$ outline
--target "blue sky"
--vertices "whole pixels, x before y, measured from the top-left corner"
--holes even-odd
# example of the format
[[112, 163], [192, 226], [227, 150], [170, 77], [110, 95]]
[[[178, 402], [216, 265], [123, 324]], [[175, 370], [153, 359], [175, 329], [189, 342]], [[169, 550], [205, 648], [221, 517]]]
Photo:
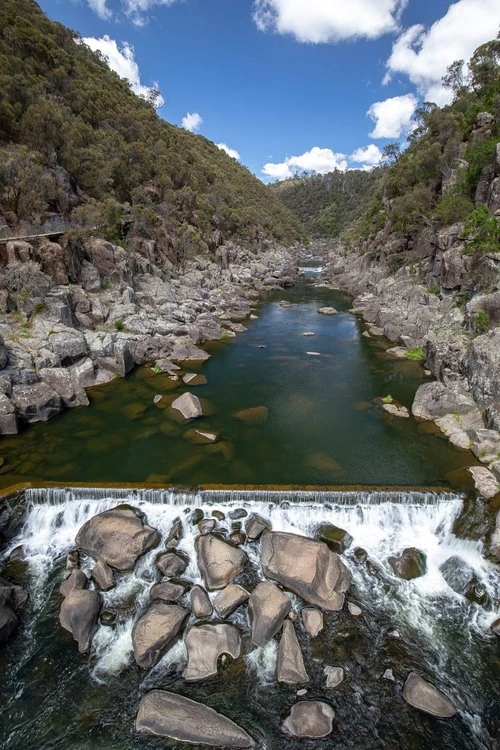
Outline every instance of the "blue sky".
[[92, 48], [101, 50], [109, 58], [110, 66], [129, 79], [136, 92], [147, 94], [148, 87], [158, 85], [165, 102], [158, 114], [168, 121], [200, 133], [217, 143], [229, 147], [250, 170], [266, 181], [281, 179], [303, 170], [324, 173], [334, 168], [369, 167], [377, 162], [384, 145], [395, 140], [405, 141], [416, 106], [426, 98], [444, 104], [448, 95], [439, 84], [448, 64], [457, 59], [467, 59], [478, 45], [496, 36], [500, 19], [499, 0], [459, 0], [453, 4], [444, 0], [37, 0], [47, 14], [78, 32]]

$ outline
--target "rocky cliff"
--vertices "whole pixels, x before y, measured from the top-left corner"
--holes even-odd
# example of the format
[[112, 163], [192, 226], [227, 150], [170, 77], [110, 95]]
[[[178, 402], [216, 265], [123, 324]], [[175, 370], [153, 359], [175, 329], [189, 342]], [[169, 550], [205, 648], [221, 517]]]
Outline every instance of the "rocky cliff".
[[68, 239], [60, 243], [45, 241], [38, 245], [22, 241], [10, 241], [0, 246], [0, 434], [14, 434], [24, 424], [51, 418], [64, 408], [89, 404], [85, 389], [124, 376], [137, 364], [157, 361], [158, 368], [169, 369], [171, 360], [182, 361], [208, 359], [208, 354], [196, 347], [203, 342], [227, 338], [244, 329], [240, 321], [248, 316], [261, 291], [275, 289], [293, 283], [296, 270], [291, 254], [277, 245], [261, 244], [260, 251], [244, 249], [232, 243], [222, 245], [212, 254], [200, 255], [185, 262], [181, 270], [174, 266], [153, 241], [138, 240], [128, 250], [96, 237], [85, 241]]

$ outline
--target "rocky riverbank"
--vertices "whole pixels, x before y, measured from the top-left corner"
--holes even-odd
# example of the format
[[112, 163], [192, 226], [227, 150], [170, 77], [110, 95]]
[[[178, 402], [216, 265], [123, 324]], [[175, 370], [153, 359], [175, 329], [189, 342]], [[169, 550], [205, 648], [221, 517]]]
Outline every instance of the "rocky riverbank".
[[412, 410], [415, 417], [434, 421], [456, 447], [471, 450], [485, 466], [471, 469], [478, 490], [487, 498], [493, 497], [500, 489], [500, 284], [500, 256], [492, 252], [481, 259], [482, 274], [488, 273], [489, 291], [475, 293], [471, 288], [471, 256], [463, 254], [467, 241], [459, 225], [442, 232], [423, 236], [419, 240], [418, 261], [408, 262], [394, 272], [394, 257], [400, 259], [404, 239], [385, 230], [360, 249], [325, 240], [313, 244], [308, 251], [325, 261], [324, 277], [332, 287], [349, 293], [353, 298], [352, 309], [367, 322], [366, 336], [383, 336], [396, 345], [388, 352], [395, 356], [420, 359], [437, 381], [422, 385], [416, 393]]
[[241, 322], [249, 316], [261, 293], [293, 284], [297, 275], [296, 264], [290, 252], [278, 246], [263, 245], [259, 251], [245, 249], [230, 243], [220, 245], [210, 254], [197, 256], [176, 267], [153, 241], [135, 240], [127, 249], [98, 238], [74, 241], [69, 238], [60, 244], [45, 241], [38, 245], [22, 241], [12, 241], [0, 246], [0, 434], [15, 434], [25, 424], [49, 419], [65, 408], [89, 404], [86, 389], [126, 375], [135, 365], [157, 362], [160, 369], [170, 368], [169, 361], [194, 361], [206, 359], [209, 355], [197, 346], [202, 343], [232, 337], [243, 328]]

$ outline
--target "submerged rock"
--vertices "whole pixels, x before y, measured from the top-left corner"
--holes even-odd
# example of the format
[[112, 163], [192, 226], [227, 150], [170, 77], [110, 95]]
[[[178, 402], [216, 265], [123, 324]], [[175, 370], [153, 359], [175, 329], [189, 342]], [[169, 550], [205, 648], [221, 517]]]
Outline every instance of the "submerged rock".
[[233, 415], [235, 418], [250, 425], [259, 425], [264, 423], [268, 417], [268, 408], [264, 406], [260, 406], [241, 410]]
[[286, 733], [295, 737], [312, 738], [320, 738], [325, 737], [331, 733], [333, 728], [333, 719], [335, 715], [332, 707], [324, 702], [316, 701], [300, 701], [291, 708], [290, 714], [285, 720], [282, 726], [282, 730]]
[[229, 719], [204, 705], [179, 695], [165, 691], [153, 690], [141, 700], [136, 720], [136, 730], [139, 732], [167, 738], [180, 742], [206, 745], [218, 748], [255, 748], [257, 743], [242, 729]]
[[250, 596], [249, 592], [237, 584], [230, 584], [218, 594], [214, 601], [214, 608], [219, 616], [222, 618], [226, 618], [242, 604], [248, 600]]
[[59, 618], [61, 626], [70, 632], [78, 644], [78, 648], [80, 652], [85, 652], [89, 650], [94, 635], [97, 629], [97, 623], [101, 605], [101, 600], [99, 594], [93, 590], [83, 589], [71, 589], [63, 601], [61, 606]]
[[323, 543], [290, 533], [280, 532], [270, 532], [263, 535], [262, 540], [261, 562], [265, 575], [278, 582], [310, 603], [330, 611], [337, 611], [343, 608], [345, 591], [350, 587], [351, 573], [337, 554], [333, 552]]
[[426, 557], [424, 553], [415, 548], [407, 548], [398, 556], [388, 557], [388, 561], [394, 573], [399, 577], [406, 580], [410, 580], [424, 575], [426, 571]]
[[213, 534], [199, 535], [195, 541], [195, 547], [198, 559], [198, 564], [206, 586], [209, 591], [225, 588], [243, 569], [248, 559], [243, 551], [225, 542]]
[[224, 653], [236, 659], [242, 654], [242, 647], [240, 633], [233, 625], [221, 623], [216, 625], [209, 624], [192, 627], [185, 636], [185, 641], [188, 657], [188, 662], [182, 676], [187, 681], [197, 681], [209, 678], [217, 674], [218, 659]]
[[277, 663], [277, 678], [279, 682], [290, 684], [308, 682], [309, 678], [305, 668], [302, 652], [298, 641], [293, 622], [289, 620], [285, 620], [283, 624], [282, 634], [279, 645]]
[[259, 584], [251, 594], [248, 604], [249, 615], [252, 627], [252, 640], [255, 645], [262, 646], [272, 639], [280, 629], [291, 608], [291, 600], [274, 583], [264, 582]]
[[186, 392], [172, 402], [171, 408], [180, 412], [185, 419], [191, 419], [198, 418], [203, 416], [203, 410], [199, 398], [191, 393]]
[[411, 672], [406, 681], [403, 690], [403, 697], [411, 706], [431, 715], [440, 718], [450, 718], [456, 714], [456, 709], [452, 702], [440, 691], [431, 684], [427, 682], [415, 672]]
[[167, 604], [163, 602], [155, 602], [150, 607], [136, 622], [132, 631], [132, 641], [135, 660], [139, 666], [146, 669], [155, 665], [174, 642], [184, 623], [189, 614], [187, 610], [175, 604]]
[[76, 543], [79, 548], [97, 561], [101, 560], [116, 570], [125, 571], [133, 570], [138, 558], [158, 545], [161, 538], [158, 532], [147, 524], [141, 514], [133, 508], [125, 507], [118, 507], [107, 511], [93, 517], [82, 526], [76, 537]]

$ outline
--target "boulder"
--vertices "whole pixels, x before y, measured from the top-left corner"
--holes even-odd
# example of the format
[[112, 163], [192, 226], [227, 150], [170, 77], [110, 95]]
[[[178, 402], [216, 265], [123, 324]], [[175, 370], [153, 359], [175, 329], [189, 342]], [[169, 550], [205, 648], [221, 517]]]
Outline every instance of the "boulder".
[[51, 389], [61, 397], [63, 403], [65, 407], [89, 406], [89, 399], [84, 389], [73, 375], [71, 371], [64, 368], [51, 367], [49, 368], [43, 368], [39, 370], [39, 375], [42, 381], [48, 385]]
[[195, 445], [207, 445], [216, 443], [219, 439], [217, 434], [215, 433], [206, 432], [194, 429], [188, 431], [184, 434], [184, 438], [190, 442]]
[[184, 419], [191, 419], [198, 418], [203, 416], [203, 412], [199, 398], [190, 393], [186, 392], [181, 396], [174, 400], [171, 405], [171, 408], [180, 412]]
[[189, 561], [186, 556], [180, 553], [171, 551], [166, 552], [161, 554], [156, 558], [155, 563], [156, 566], [165, 577], [174, 577], [182, 575], [186, 569]]
[[500, 485], [495, 475], [486, 467], [472, 466], [467, 468], [473, 478], [474, 484], [479, 494], [485, 499], [492, 499], [500, 490]]
[[234, 415], [235, 418], [249, 425], [259, 425], [265, 423], [268, 417], [268, 408], [264, 406], [259, 406], [238, 411]]
[[362, 614], [362, 609], [358, 606], [355, 604], [351, 602], [349, 602], [347, 606], [348, 606], [348, 610], [351, 615], [355, 617], [360, 617]]
[[317, 609], [307, 607], [302, 609], [301, 614], [303, 623], [306, 630], [312, 637], [316, 637], [323, 628], [324, 625], [323, 620], [323, 614]]
[[0, 647], [4, 644], [17, 629], [19, 623], [15, 612], [8, 606], [0, 604]]
[[84, 334], [80, 331], [73, 329], [50, 333], [48, 339], [50, 346], [60, 361], [63, 366], [70, 365], [88, 355], [88, 346]]
[[242, 604], [248, 600], [250, 596], [249, 592], [237, 584], [230, 584], [217, 595], [214, 601], [214, 608], [220, 618], [226, 618]]
[[0, 435], [4, 435], [17, 434], [19, 430], [17, 417], [15, 412], [15, 408], [8, 397], [5, 393], [0, 393]]
[[328, 736], [332, 732], [333, 726], [333, 719], [335, 715], [333, 708], [329, 705], [323, 702], [317, 701], [301, 701], [292, 706], [289, 716], [285, 720], [282, 726], [282, 730], [286, 733], [294, 737], [311, 738], [320, 738]]
[[4, 644], [17, 629], [19, 622], [16, 613], [17, 608], [25, 603], [28, 597], [27, 593], [20, 587], [12, 584], [0, 577], [0, 646]]
[[101, 560], [99, 560], [91, 571], [91, 578], [99, 589], [103, 591], [107, 591], [115, 587], [116, 583], [113, 571], [109, 565]]
[[305, 668], [302, 652], [298, 641], [293, 622], [287, 619], [283, 624], [283, 628], [278, 651], [277, 664], [277, 678], [279, 682], [290, 684], [296, 684], [310, 681]]
[[345, 676], [344, 669], [340, 667], [326, 666], [323, 671], [326, 678], [326, 688], [335, 688], [343, 682]]
[[317, 312], [324, 315], [333, 315], [337, 314], [337, 310], [333, 307], [325, 306], [326, 307], [318, 308]]
[[192, 627], [185, 635], [185, 644], [187, 649], [188, 663], [182, 675], [186, 681], [197, 681], [207, 679], [217, 674], [217, 668], [219, 657], [225, 653], [235, 659], [239, 658], [242, 652], [242, 647], [240, 633], [233, 625], [222, 624], [209, 624]]
[[209, 597], [205, 589], [199, 585], [194, 585], [190, 592], [191, 608], [195, 616], [199, 618], [208, 617], [212, 614], [213, 607]]
[[179, 338], [175, 343], [171, 355], [171, 359], [175, 362], [200, 362], [208, 360], [211, 355], [195, 346], [191, 340], [187, 338]]
[[225, 588], [243, 569], [248, 559], [243, 551], [229, 544], [212, 534], [198, 536], [195, 541], [195, 548], [197, 553], [198, 563], [206, 588], [210, 591]]
[[217, 524], [215, 518], [204, 518], [197, 524], [200, 534], [207, 534], [213, 532]]
[[403, 690], [403, 697], [411, 706], [431, 715], [440, 718], [450, 718], [456, 714], [456, 708], [450, 700], [434, 686], [426, 681], [415, 672], [411, 672], [406, 681]]
[[500, 636], [500, 618], [497, 618], [491, 623], [490, 628], [493, 633], [498, 636]]
[[470, 395], [458, 389], [453, 389], [446, 386], [440, 382], [434, 382], [421, 385], [416, 392], [412, 406], [412, 412], [414, 416], [424, 419], [433, 420], [444, 416], [447, 414], [465, 414], [476, 409], [476, 404]]
[[252, 513], [249, 517], [245, 525], [245, 530], [248, 541], [254, 541], [260, 538], [263, 532], [271, 530], [271, 522], [256, 513]]
[[95, 516], [85, 523], [78, 532], [75, 540], [78, 547], [97, 561], [101, 560], [116, 570], [125, 571], [133, 570], [139, 557], [158, 545], [161, 539], [160, 534], [154, 529], [148, 525], [143, 515], [132, 507], [118, 507], [103, 512]]
[[153, 690], [144, 697], [140, 703], [135, 725], [138, 732], [166, 738], [179, 742], [193, 744], [200, 744], [218, 748], [253, 748], [257, 745], [246, 732], [229, 719], [204, 705], [179, 695], [165, 691]]
[[343, 608], [345, 591], [350, 587], [351, 573], [337, 554], [331, 551], [324, 543], [290, 533], [280, 532], [268, 532], [262, 536], [261, 562], [264, 574], [300, 596], [309, 603], [329, 611], [337, 611]]
[[101, 600], [99, 595], [96, 591], [85, 589], [72, 589], [63, 600], [60, 611], [59, 620], [61, 625], [72, 634], [78, 645], [79, 652], [85, 652], [89, 650], [94, 635], [97, 629], [98, 618], [101, 606]]
[[187, 610], [175, 604], [168, 604], [159, 601], [152, 604], [149, 608], [136, 622], [132, 631], [132, 641], [135, 660], [139, 666], [146, 669], [155, 665], [174, 642], [189, 614]]
[[150, 591], [150, 600], [160, 600], [168, 602], [178, 602], [184, 595], [186, 591], [186, 587], [184, 585], [166, 581], [162, 581], [153, 585]]
[[399, 406], [392, 404], [383, 403], [382, 406], [383, 409], [392, 416], [403, 418], [409, 418], [409, 413], [408, 409], [404, 406]]
[[470, 587], [471, 583], [475, 580], [475, 570], [466, 561], [457, 555], [454, 555], [441, 564], [440, 571], [445, 581], [452, 590], [461, 595], [465, 596]]
[[353, 538], [347, 531], [332, 524], [324, 523], [318, 529], [316, 533], [316, 538], [327, 545], [329, 549], [338, 554], [341, 554], [352, 545]]
[[51, 388], [45, 383], [36, 383], [28, 385], [14, 385], [12, 391], [12, 400], [16, 407], [20, 418], [24, 422], [31, 423], [41, 421], [47, 421], [61, 412], [63, 408], [61, 397]]
[[59, 592], [65, 597], [72, 591], [76, 589], [82, 590], [88, 588], [88, 579], [84, 572], [78, 568], [71, 569], [69, 573], [59, 588]]
[[252, 631], [252, 640], [255, 645], [262, 646], [272, 639], [280, 629], [291, 608], [291, 599], [274, 584], [269, 582], [261, 582], [253, 591], [248, 601], [248, 608]]
[[426, 555], [416, 548], [407, 548], [398, 556], [393, 556], [388, 558], [388, 562], [395, 574], [402, 579], [409, 580], [422, 576], [426, 573]]

